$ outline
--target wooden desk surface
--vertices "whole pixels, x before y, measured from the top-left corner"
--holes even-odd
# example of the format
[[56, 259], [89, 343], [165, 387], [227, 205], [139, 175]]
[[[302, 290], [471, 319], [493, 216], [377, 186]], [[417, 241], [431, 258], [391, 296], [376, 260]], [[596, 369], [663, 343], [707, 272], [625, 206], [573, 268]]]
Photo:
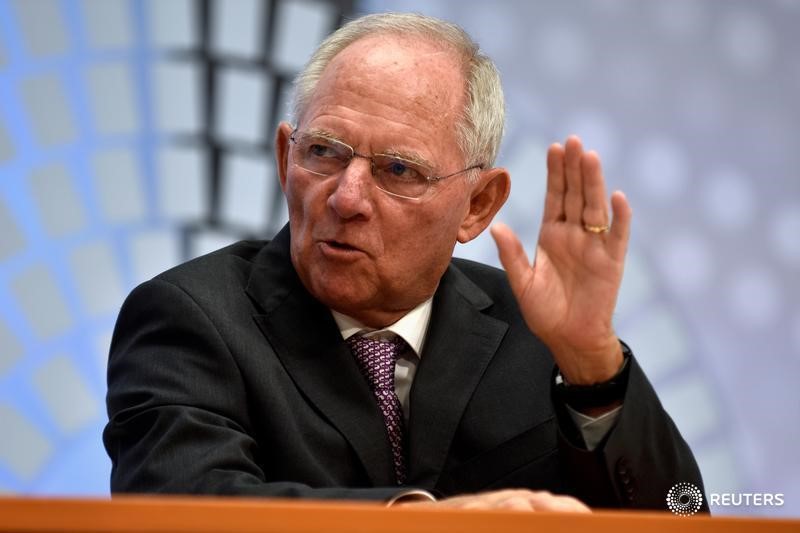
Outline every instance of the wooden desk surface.
[[687, 518], [677, 517], [668, 513], [610, 512], [597, 512], [591, 515], [578, 515], [489, 511], [463, 511], [431, 509], [386, 508], [379, 505], [361, 503], [197, 497], [127, 497], [108, 499], [68, 499], [0, 497], [0, 532], [23, 531], [56, 532], [74, 531], [93, 532], [105, 531], [122, 532], [206, 532], [215, 531], [238, 532], [329, 532], [400, 533], [419, 532], [442, 533], [505, 533], [518, 531], [612, 533], [627, 531], [698, 533], [715, 531], [751, 533], [800, 533], [800, 520], [787, 520], [696, 516]]

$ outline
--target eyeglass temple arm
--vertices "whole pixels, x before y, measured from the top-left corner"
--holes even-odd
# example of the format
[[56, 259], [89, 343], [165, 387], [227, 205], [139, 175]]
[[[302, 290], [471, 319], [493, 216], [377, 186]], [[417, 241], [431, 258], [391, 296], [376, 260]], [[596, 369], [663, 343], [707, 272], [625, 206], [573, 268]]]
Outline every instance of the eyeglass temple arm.
[[452, 173], [444, 176], [432, 176], [427, 178], [431, 182], [435, 182], [440, 181], [447, 178], [475, 169], [483, 169], [485, 165], [481, 164], [476, 164], [461, 170]]

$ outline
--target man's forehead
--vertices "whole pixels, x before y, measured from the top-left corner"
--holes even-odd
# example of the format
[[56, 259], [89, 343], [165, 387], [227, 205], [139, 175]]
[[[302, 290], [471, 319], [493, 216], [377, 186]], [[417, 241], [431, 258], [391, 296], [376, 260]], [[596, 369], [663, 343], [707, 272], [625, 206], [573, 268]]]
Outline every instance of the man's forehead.
[[365, 86], [394, 95], [396, 105], [415, 105], [437, 113], [429, 118], [443, 118], [454, 112], [459, 116], [463, 106], [464, 86], [465, 82], [460, 59], [454, 51], [445, 49], [442, 44], [423, 39], [416, 42], [405, 36], [380, 35], [365, 37], [351, 44], [335, 56], [323, 73], [321, 82], [328, 90], [335, 87], [349, 91], [364, 91]]
[[[455, 125], [462, 115], [465, 98], [464, 83], [458, 56], [433, 43], [413, 43], [407, 38], [390, 36], [367, 37], [355, 42], [336, 55], [324, 70], [304, 115], [305, 127], [324, 129], [359, 149], [379, 153], [393, 147], [401, 152], [396, 155], [432, 166], [431, 161], [446, 165], [456, 163], [443, 161], [442, 147], [457, 146]], [[460, 152], [454, 156], [460, 159]]]

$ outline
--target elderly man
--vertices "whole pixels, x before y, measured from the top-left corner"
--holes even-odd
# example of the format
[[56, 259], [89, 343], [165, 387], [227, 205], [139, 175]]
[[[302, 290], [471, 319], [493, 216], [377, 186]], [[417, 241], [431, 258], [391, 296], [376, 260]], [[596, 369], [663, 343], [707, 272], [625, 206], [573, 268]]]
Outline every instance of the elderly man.
[[618, 340], [611, 324], [628, 240], [631, 210], [622, 192], [611, 195], [612, 224], [598, 155], [583, 150], [577, 137], [549, 147], [544, 219], [533, 265], [510, 228], [498, 224], [492, 231], [506, 272], [451, 256], [456, 242], [469, 242], [486, 229], [510, 193], [510, 175], [493, 164], [503, 129], [503, 99], [496, 68], [461, 29], [438, 20], [416, 15], [385, 14], [358, 18], [327, 38], [296, 81], [294, 124], [279, 124], [274, 153], [291, 221], [271, 242], [241, 242], [173, 269], [136, 288], [121, 309], [111, 348], [105, 445], [113, 462], [113, 491], [228, 494], [405, 501], [437, 498], [439, 502], [414, 504], [584, 511], [586, 505], [664, 508], [666, 492], [677, 481], [703, 485], [694, 459], [627, 347]]

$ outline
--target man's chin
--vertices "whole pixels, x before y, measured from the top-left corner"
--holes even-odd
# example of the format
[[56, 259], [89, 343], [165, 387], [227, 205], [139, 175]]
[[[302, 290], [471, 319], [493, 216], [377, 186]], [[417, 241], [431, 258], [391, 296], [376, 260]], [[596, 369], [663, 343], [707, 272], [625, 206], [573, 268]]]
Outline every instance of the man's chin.
[[333, 272], [334, 269], [330, 269], [321, 276], [311, 275], [310, 283], [305, 285], [314, 297], [328, 307], [349, 316], [370, 307], [373, 302], [375, 293], [362, 287], [353, 286], [354, 279], [358, 279], [358, 275], [354, 274], [340, 273]]

